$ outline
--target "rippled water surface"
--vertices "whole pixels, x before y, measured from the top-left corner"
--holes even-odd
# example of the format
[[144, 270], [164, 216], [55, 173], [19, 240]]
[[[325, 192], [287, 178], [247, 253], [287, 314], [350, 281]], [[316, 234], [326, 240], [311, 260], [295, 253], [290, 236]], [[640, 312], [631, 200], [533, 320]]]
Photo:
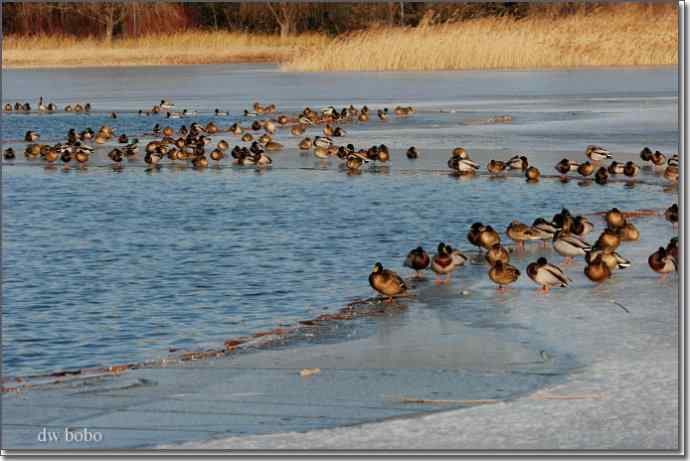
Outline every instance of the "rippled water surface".
[[[18, 159], [3, 166], [3, 365], [6, 374], [17, 375], [145, 360], [165, 356], [170, 348], [193, 348], [307, 318], [371, 293], [366, 277], [376, 260], [400, 272], [406, 251], [420, 244], [431, 250], [442, 240], [470, 251], [465, 237], [470, 223], [481, 220], [503, 230], [513, 218], [528, 222], [539, 216], [551, 216], [563, 206], [582, 213], [607, 209], [614, 205], [627, 209], [667, 207], [673, 198], [654, 185], [584, 186], [547, 179], [528, 185], [523, 178], [458, 180], [445, 174], [449, 148], [462, 145], [482, 164], [522, 150], [543, 173], [553, 173], [553, 165], [564, 156], [581, 159], [588, 143], [604, 144], [621, 160], [635, 159], [644, 145], [670, 153], [678, 151], [676, 69], [527, 72], [489, 72], [290, 74], [265, 66], [202, 66], [168, 68], [3, 71], [3, 101], [34, 100], [41, 94], [58, 104], [91, 102], [94, 114], [4, 115], [2, 121], [3, 148], [12, 145], [18, 150]], [[87, 168], [66, 171], [23, 159], [21, 139], [28, 128], [40, 131], [43, 141], [58, 142], [70, 127], [98, 129], [103, 123], [142, 140], [155, 122], [172, 126], [213, 120], [224, 128], [236, 121], [248, 124], [240, 115], [253, 101], [274, 102], [280, 111], [295, 112], [305, 106], [367, 104], [374, 108], [412, 103], [419, 111], [410, 118], [343, 127], [350, 132], [344, 140], [361, 147], [384, 142], [392, 148], [391, 165], [348, 176], [336, 159], [324, 163], [295, 149], [298, 139], [283, 131], [276, 138], [289, 148], [273, 155], [273, 169], [261, 172], [231, 166], [228, 160], [202, 171], [167, 164], [152, 172], [143, 161], [126, 163], [122, 170], [112, 170], [105, 155], [112, 146], [101, 146]], [[161, 117], [139, 117], [135, 112], [164, 98], [200, 113], [193, 118], [167, 121]], [[483, 266], [470, 266], [458, 278], [458, 286], [492, 291]], [[512, 124], [475, 124], [475, 120], [510, 113]], [[482, 310], [498, 301], [488, 294], [482, 303], [471, 303], [463, 308]], [[422, 154], [416, 162], [405, 158], [404, 151], [414, 144]], [[494, 332], [502, 319], [487, 319], [478, 327]], [[647, 170], [642, 177], [649, 182], [662, 184], [663, 180]], [[232, 114], [214, 118], [210, 112], [217, 107]], [[523, 277], [516, 290], [535, 288]], [[238, 142], [228, 132], [214, 138]], [[116, 121], [106, 115], [113, 110], [120, 114]]]

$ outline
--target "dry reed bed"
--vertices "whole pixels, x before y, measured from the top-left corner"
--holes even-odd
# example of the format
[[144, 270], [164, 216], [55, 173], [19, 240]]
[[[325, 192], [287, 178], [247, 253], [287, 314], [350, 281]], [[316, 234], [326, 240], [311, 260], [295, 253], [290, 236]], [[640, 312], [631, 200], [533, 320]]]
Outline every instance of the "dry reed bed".
[[283, 64], [283, 69], [294, 71], [361, 71], [495, 69], [560, 68], [598, 66], [638, 66], [669, 65], [677, 63], [677, 13], [675, 5], [656, 5], [621, 4], [597, 8], [594, 12], [581, 9], [569, 16], [537, 15], [519, 20], [508, 18], [486, 18], [441, 25], [431, 25], [427, 22], [415, 28], [375, 29], [342, 37], [319, 48], [298, 56]]
[[304, 34], [282, 39], [278, 36], [225, 32], [182, 32], [177, 34], [167, 35], [151, 35], [138, 38], [115, 40], [109, 43], [96, 38], [79, 39], [67, 36], [38, 36], [34, 37], [20, 36], [6, 36], [3, 43], [3, 68], [74, 67], [162, 65], [171, 64], [211, 64], [241, 62], [281, 62], [311, 47], [322, 47], [329, 39], [321, 34]]

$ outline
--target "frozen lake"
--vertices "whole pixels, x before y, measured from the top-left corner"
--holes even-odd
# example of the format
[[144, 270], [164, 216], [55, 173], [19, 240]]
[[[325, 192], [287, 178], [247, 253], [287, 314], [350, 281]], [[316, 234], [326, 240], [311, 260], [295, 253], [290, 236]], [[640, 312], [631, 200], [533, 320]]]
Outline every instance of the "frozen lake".
[[[295, 74], [281, 72], [270, 66], [226, 66], [163, 68], [3, 71], [3, 102], [35, 101], [40, 94], [59, 105], [90, 102], [95, 110], [91, 115], [66, 114], [42, 115], [2, 114], [3, 149], [12, 144], [18, 151], [17, 160], [3, 164], [3, 367], [5, 375], [18, 376], [165, 358], [171, 348], [190, 350], [219, 345], [226, 339], [281, 326], [338, 309], [351, 300], [372, 295], [366, 278], [376, 260], [406, 276], [402, 262], [408, 250], [422, 244], [430, 253], [441, 240], [472, 254], [466, 235], [473, 221], [485, 222], [502, 232], [514, 218], [530, 224], [538, 216], [550, 218], [564, 206], [579, 215], [617, 207], [626, 210], [667, 208], [678, 194], [662, 192], [663, 178], [646, 169], [641, 176], [645, 184], [582, 187], [576, 180], [565, 184], [550, 178], [528, 185], [521, 176], [495, 181], [483, 176], [461, 181], [444, 173], [451, 148], [463, 145], [481, 165], [522, 152], [546, 175], [563, 156], [583, 161], [587, 144], [602, 144], [619, 160], [638, 160], [643, 145], [671, 154], [678, 151], [676, 68], [553, 71]], [[378, 367], [413, 370], [404, 380], [387, 380], [388, 389], [434, 398], [505, 398], [563, 379], [569, 371], [588, 366], [597, 352], [567, 338], [572, 320], [524, 313], [531, 308], [548, 311], [551, 304], [576, 310], [600, 295], [607, 303], [622, 288], [632, 304], [678, 303], [674, 291], [653, 282], [656, 276], [646, 266], [646, 252], [666, 243], [675, 232], [662, 218], [644, 223], [642, 240], [621, 248], [637, 268], [596, 289], [583, 275], [581, 261], [569, 270], [574, 286], [539, 299], [524, 269], [542, 253], [556, 263], [562, 259], [551, 250], [535, 249], [513, 260], [524, 274], [508, 293], [498, 294], [481, 264], [460, 268], [449, 288], [422, 283], [405, 311], [392, 316], [361, 320], [329, 337], [327, 342], [374, 341], [383, 345], [430, 335], [414, 353], [376, 358]], [[236, 121], [252, 123], [240, 114], [255, 101], [277, 104], [279, 112], [296, 113], [305, 107], [367, 105], [373, 109], [413, 104], [418, 110], [412, 117], [343, 126], [349, 132], [343, 140], [362, 147], [383, 143], [392, 148], [391, 166], [349, 175], [339, 167], [340, 160], [320, 161], [295, 149], [298, 139], [284, 129], [276, 138], [288, 148], [273, 155], [273, 168], [260, 174], [253, 169], [232, 167], [228, 159], [201, 172], [181, 166], [150, 171], [143, 161], [126, 163], [122, 171], [111, 170], [106, 154], [113, 146], [100, 146], [87, 169], [64, 172], [24, 158], [22, 138], [28, 129], [38, 130], [46, 142], [62, 141], [68, 129], [109, 125], [142, 141], [155, 122], [173, 127], [212, 120], [224, 129]], [[193, 117], [174, 120], [136, 115], [164, 98], [199, 113]], [[415, 383], [415, 369], [453, 370], [453, 380], [437, 381], [436, 391]], [[469, 123], [506, 113], [512, 116], [511, 124]], [[675, 333], [674, 318], [653, 331], [657, 334]], [[421, 152], [418, 161], [407, 160], [405, 150], [414, 144]], [[533, 369], [543, 350], [555, 360]], [[213, 138], [239, 144], [237, 137], [225, 132]], [[621, 336], [638, 334], [634, 325], [620, 329]], [[293, 346], [299, 348], [325, 345], [317, 340]], [[230, 111], [230, 116], [213, 117], [214, 108]], [[604, 227], [597, 220], [593, 240]], [[110, 111], [119, 112], [118, 120], [107, 118]], [[352, 359], [348, 366], [369, 366]], [[374, 384], [361, 383], [364, 394]], [[581, 339], [592, 333], [576, 330]], [[444, 347], [443, 337], [456, 338]]]

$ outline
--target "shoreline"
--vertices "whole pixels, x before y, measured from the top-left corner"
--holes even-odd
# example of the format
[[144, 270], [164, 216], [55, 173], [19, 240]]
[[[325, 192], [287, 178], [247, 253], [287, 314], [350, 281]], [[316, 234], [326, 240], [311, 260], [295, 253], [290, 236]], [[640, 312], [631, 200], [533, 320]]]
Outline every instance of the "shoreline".
[[[318, 71], [314, 70], [294, 71], [284, 71], [309, 74], [312, 73], [425, 73], [448, 72], [531, 72], [566, 71], [588, 70], [625, 69], [635, 70], [642, 69], [653, 69], [677, 67], [677, 63], [670, 64], [640, 65], [617, 65], [613, 64], [569, 66], [537, 67], [474, 68], [421, 70], [413, 69], [383, 70], [336, 70]], [[279, 67], [286, 61], [267, 58], [265, 59], [239, 60], [227, 60], [215, 62], [192, 63], [176, 63], [172, 62], [160, 63], [131, 63], [113, 64], [109, 63], [98, 65], [91, 63], [68, 65], [43, 65], [7, 66], [3, 64], [2, 70], [40, 70], [63, 69], [97, 69], [110, 68], [117, 69], [125, 67], [134, 68], [154, 68], [180, 66], [191, 66], [250, 65], [257, 64], [272, 65]]]

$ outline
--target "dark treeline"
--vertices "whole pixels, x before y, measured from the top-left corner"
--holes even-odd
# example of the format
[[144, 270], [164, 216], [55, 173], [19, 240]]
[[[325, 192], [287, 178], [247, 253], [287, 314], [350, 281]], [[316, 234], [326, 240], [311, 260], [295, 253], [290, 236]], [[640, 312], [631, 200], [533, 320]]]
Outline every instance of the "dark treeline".
[[[416, 26], [424, 18], [439, 22], [455, 21], [486, 16], [509, 16], [520, 18], [536, 11], [552, 14], [567, 14], [584, 6], [573, 3], [542, 5], [522, 3], [405, 3], [397, 2], [375, 3], [309, 3], [305, 4], [265, 2], [260, 3], [22, 3], [2, 2], [3, 33], [27, 35], [60, 34], [78, 36], [96, 36], [106, 39], [141, 36], [153, 33], [169, 33], [190, 30], [226, 30], [246, 32], [278, 33], [284, 36], [305, 32], [319, 32], [336, 35], [377, 25], [393, 25]], [[595, 8], [597, 4], [590, 4], [584, 8]]]

